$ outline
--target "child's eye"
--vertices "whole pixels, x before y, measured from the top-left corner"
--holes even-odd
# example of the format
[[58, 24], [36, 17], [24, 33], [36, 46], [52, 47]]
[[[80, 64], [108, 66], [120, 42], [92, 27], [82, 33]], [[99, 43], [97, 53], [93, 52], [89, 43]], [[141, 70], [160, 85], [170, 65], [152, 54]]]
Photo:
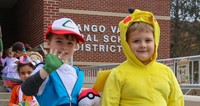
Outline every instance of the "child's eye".
[[29, 74], [29, 75], [33, 72], [29, 70], [25, 71], [27, 72], [20, 72], [21, 75]]
[[57, 44], [62, 44], [62, 41], [59, 40], [55, 42], [59, 43]]
[[26, 73], [30, 74], [33, 72], [29, 71]]
[[66, 43], [69, 45], [73, 45], [75, 43], [71, 42]]
[[25, 73], [26, 72], [21, 72], [21, 75], [24, 75]]
[[146, 42], [151, 42], [152, 40], [151, 39], [147, 39]]
[[133, 40], [133, 43], [138, 43], [140, 41], [138, 40]]
[[68, 44], [72, 44], [72, 42], [68, 42]]

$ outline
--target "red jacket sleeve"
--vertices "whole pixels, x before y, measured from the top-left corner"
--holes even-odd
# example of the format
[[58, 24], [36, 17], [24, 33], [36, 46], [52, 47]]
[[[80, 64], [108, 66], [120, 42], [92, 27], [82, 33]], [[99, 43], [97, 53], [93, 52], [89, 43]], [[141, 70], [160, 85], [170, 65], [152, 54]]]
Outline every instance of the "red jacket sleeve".
[[11, 92], [10, 99], [8, 105], [8, 106], [12, 106], [14, 104], [18, 104], [19, 99], [18, 101], [19, 91], [19, 89], [20, 85], [16, 85], [18, 86], [14, 86]]

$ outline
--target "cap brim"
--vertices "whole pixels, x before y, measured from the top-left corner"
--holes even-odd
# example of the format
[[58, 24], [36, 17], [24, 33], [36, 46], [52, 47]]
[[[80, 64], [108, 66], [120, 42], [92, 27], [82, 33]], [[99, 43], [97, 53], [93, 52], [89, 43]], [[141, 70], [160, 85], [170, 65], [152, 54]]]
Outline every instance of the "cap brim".
[[58, 35], [67, 34], [71, 34], [75, 35], [78, 39], [79, 42], [85, 42], [84, 38], [79, 34], [72, 31], [67, 30], [69, 31], [63, 30], [50, 30], [52, 31], [48, 31], [46, 34], [46, 40], [48, 37], [49, 33], [58, 34]]

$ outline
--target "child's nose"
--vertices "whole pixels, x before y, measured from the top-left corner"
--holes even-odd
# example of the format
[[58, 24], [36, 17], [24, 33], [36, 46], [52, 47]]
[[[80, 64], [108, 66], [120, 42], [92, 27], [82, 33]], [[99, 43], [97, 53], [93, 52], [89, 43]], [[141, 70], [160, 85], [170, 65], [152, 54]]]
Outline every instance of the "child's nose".
[[62, 50], [65, 51], [67, 50], [67, 47], [63, 47]]
[[141, 48], [145, 48], [146, 44], [145, 42], [141, 42], [140, 46]]
[[25, 75], [26, 79], [27, 78], [30, 76], [27, 72]]

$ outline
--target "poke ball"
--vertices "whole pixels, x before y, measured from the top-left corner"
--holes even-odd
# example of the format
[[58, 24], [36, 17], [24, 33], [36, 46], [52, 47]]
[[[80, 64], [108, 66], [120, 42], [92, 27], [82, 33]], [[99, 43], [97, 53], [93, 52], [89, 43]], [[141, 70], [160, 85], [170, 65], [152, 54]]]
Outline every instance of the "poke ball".
[[91, 88], [87, 89], [82, 90], [78, 98], [78, 106], [100, 106], [100, 101], [101, 99], [99, 93], [95, 90]]

